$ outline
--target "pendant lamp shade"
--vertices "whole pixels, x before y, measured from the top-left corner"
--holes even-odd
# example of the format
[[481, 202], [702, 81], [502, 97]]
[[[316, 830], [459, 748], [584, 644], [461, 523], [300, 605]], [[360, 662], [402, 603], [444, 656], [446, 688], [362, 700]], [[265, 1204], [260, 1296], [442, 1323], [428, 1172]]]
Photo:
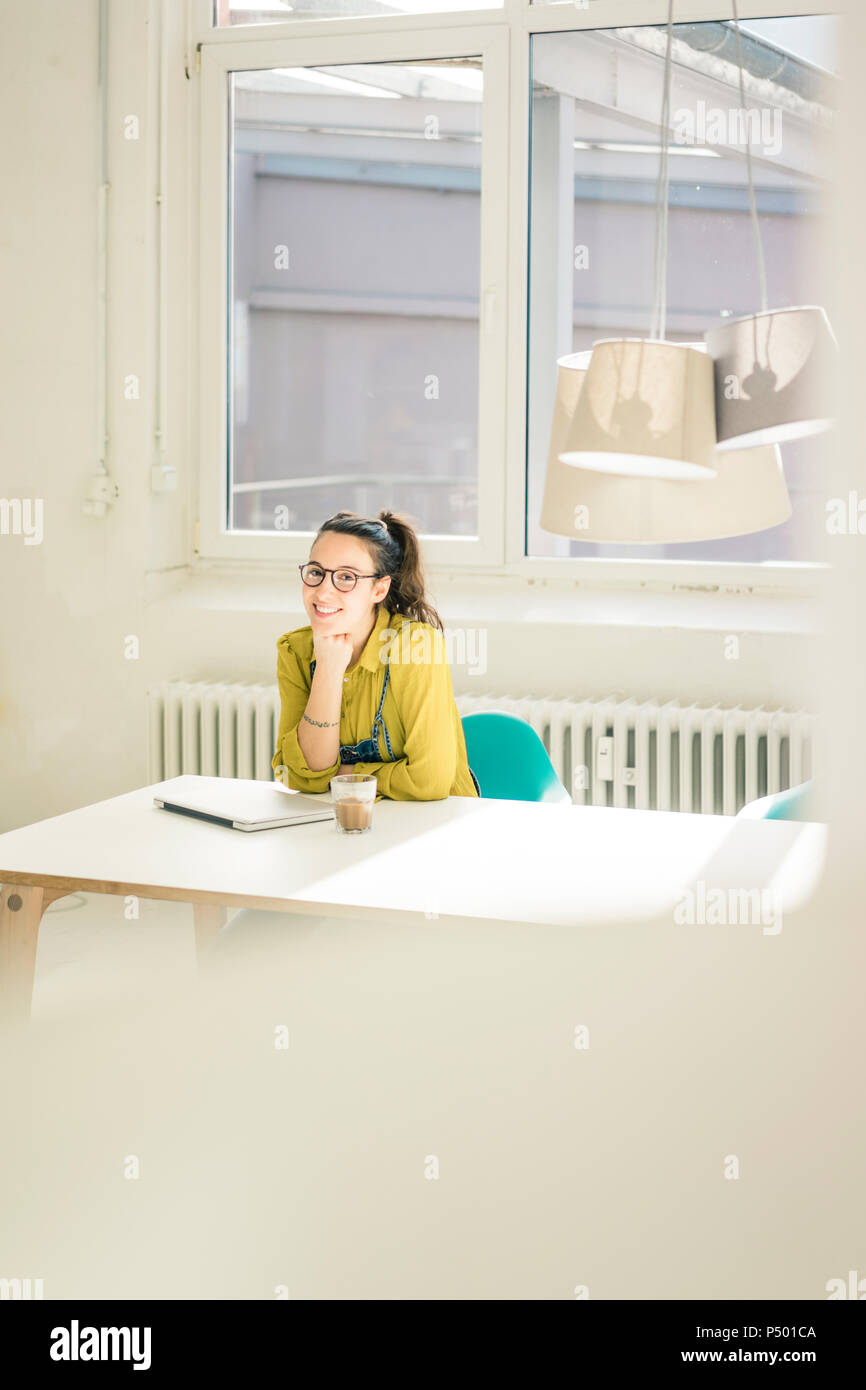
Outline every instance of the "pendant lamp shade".
[[778, 447], [767, 447], [715, 456], [716, 474], [699, 482], [611, 475], [570, 465], [560, 459], [586, 386], [592, 353], [584, 352], [560, 358], [540, 525], [548, 532], [581, 541], [632, 544], [656, 544], [720, 539], [762, 530], [785, 522], [792, 514]]
[[707, 352], [693, 346], [652, 339], [609, 339], [596, 342], [561, 452], [562, 461], [583, 469], [628, 476], [688, 480], [709, 480], [716, 470], [716, 437], [713, 364]]
[[772, 310], [721, 323], [704, 334], [709, 352], [714, 361], [718, 450], [725, 451], [786, 442], [827, 430], [833, 423], [829, 401], [831, 376], [836, 355], [836, 343], [824, 308], [810, 306]]

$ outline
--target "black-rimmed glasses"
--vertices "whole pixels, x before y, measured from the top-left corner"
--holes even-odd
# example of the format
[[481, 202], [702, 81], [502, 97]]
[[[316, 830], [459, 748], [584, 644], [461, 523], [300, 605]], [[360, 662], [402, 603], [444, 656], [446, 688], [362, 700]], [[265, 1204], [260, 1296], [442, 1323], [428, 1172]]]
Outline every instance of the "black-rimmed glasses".
[[350, 569], [332, 569], [310, 562], [298, 566], [303, 583], [308, 586], [313, 587], [319, 586], [328, 572], [332, 575], [334, 586], [338, 591], [346, 592], [354, 588], [358, 578], [377, 578], [382, 576], [377, 574], [361, 575]]

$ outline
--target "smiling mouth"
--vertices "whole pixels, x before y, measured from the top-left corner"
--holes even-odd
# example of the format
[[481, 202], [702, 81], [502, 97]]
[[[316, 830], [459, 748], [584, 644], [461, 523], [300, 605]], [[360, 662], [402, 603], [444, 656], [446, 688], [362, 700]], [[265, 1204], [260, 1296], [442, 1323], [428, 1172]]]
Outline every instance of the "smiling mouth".
[[313, 605], [314, 609], [318, 615], [324, 617], [333, 616], [342, 610], [340, 608], [336, 608], [324, 610], [319, 605], [314, 602]]

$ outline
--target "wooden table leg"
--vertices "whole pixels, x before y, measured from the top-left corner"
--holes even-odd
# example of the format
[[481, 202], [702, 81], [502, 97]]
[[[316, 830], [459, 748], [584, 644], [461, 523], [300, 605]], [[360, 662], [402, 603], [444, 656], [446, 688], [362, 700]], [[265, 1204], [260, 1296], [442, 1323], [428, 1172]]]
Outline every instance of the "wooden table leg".
[[0, 1020], [4, 1022], [27, 1023], [30, 1018], [39, 928], [44, 911], [55, 899], [69, 895], [74, 889], [47, 888], [39, 885], [18, 885], [13, 883], [4, 886], [0, 895]]
[[213, 938], [225, 924], [227, 916], [227, 907], [217, 904], [213, 904], [193, 903], [196, 954], [198, 965], [202, 964], [206, 956], [207, 947]]

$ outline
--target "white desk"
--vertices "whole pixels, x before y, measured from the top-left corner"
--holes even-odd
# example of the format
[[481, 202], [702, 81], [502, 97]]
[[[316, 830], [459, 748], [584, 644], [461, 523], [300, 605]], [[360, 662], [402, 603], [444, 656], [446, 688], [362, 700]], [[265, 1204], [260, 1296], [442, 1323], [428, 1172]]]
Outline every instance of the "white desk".
[[0, 835], [0, 1008], [5, 1018], [29, 1016], [39, 924], [51, 901], [76, 891], [192, 902], [198, 949], [223, 925], [226, 907], [236, 906], [369, 919], [433, 917], [578, 927], [672, 915], [686, 890], [694, 890], [699, 911], [702, 887], [741, 892], [764, 888], [786, 912], [809, 897], [820, 875], [828, 828], [818, 824], [465, 798], [425, 802], [381, 801], [375, 805], [373, 829], [365, 835], [343, 836], [328, 822], [245, 833], [155, 808], [152, 798], [172, 783], [162, 782]]

